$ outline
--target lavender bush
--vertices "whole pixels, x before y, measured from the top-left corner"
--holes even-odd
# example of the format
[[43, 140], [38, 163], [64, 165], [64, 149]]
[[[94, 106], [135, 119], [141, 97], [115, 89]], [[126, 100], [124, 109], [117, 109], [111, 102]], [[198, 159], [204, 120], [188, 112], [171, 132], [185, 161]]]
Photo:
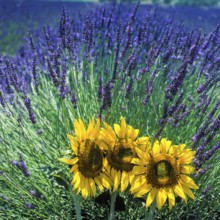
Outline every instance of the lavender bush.
[[[73, 203], [81, 203], [83, 219], [105, 219], [108, 214], [108, 196], [102, 199], [102, 194], [96, 199], [89, 199], [85, 201], [78, 197], [76, 201], [72, 192], [71, 178], [65, 166], [57, 159], [66, 154], [67, 139], [65, 135], [73, 130], [72, 120], [83, 117], [87, 122], [93, 116], [99, 117], [111, 124], [123, 114], [129, 123], [139, 128], [142, 133], [151, 137], [152, 141], [165, 136], [174, 143], [183, 143], [197, 151], [194, 162], [196, 167], [195, 179], [200, 189], [197, 193], [197, 200], [184, 204], [181, 200], [170, 212], [166, 206], [156, 215], [157, 219], [217, 219], [219, 208], [217, 193], [219, 189], [219, 141], [220, 113], [219, 109], [220, 53], [220, 26], [219, 24], [208, 35], [200, 30], [191, 30], [176, 22], [172, 15], [161, 19], [156, 8], [146, 13], [139, 4], [131, 6], [108, 5], [88, 11], [85, 15], [80, 15], [74, 20], [64, 7], [56, 27], [42, 27], [42, 31], [30, 31], [26, 42], [13, 57], [0, 55], [0, 162], [0, 218], [6, 220], [8, 215], [13, 219], [74, 219], [76, 215]], [[134, 198], [127, 191], [118, 197], [115, 219], [144, 219], [144, 205], [141, 200]], [[100, 205], [100, 201], [107, 201], [104, 206]], [[211, 201], [210, 206], [205, 205]]]

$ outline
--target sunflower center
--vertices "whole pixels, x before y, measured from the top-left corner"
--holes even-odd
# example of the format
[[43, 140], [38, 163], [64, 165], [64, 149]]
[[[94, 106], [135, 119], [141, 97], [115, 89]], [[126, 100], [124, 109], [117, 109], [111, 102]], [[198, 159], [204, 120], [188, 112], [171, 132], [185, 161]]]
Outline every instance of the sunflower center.
[[113, 149], [110, 149], [108, 150], [107, 159], [110, 165], [117, 170], [123, 171], [127, 171], [128, 172], [132, 170], [134, 165], [130, 163], [132, 162], [131, 161], [134, 156], [134, 154], [131, 148], [126, 146], [126, 143], [119, 141], [120, 142], [116, 144]]
[[101, 170], [102, 172], [103, 160], [103, 156], [102, 152], [96, 142], [95, 142], [88, 139], [86, 140], [85, 140], [83, 153], [79, 156], [78, 168], [81, 173], [86, 177], [91, 178], [93, 178], [100, 174]]
[[176, 160], [175, 159], [168, 156], [166, 156], [157, 160], [159, 159], [152, 158], [151, 162], [150, 162], [147, 175], [147, 179], [149, 183], [156, 187], [165, 187], [172, 186], [176, 184], [179, 177], [179, 166]]
[[156, 167], [156, 171], [158, 178], [163, 178], [170, 177], [170, 176], [172, 170], [172, 166], [166, 161], [159, 161], [161, 162], [157, 163]]

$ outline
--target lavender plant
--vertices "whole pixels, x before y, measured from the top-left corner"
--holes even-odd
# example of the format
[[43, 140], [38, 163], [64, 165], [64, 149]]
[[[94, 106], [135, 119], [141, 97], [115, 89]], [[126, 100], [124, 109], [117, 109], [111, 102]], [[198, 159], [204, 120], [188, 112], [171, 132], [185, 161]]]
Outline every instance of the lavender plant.
[[[174, 219], [178, 218], [187, 218], [208, 219], [211, 215], [217, 218], [218, 206], [217, 202], [204, 213], [196, 210], [207, 202], [219, 189], [219, 134], [220, 121], [219, 108], [220, 36], [219, 25], [208, 35], [198, 30], [191, 31], [175, 22], [172, 16], [161, 19], [155, 9], [145, 14], [139, 3], [133, 7], [113, 5], [107, 5], [100, 8], [90, 10], [85, 16], [79, 15], [78, 19], [72, 19], [64, 7], [58, 23], [54, 28], [43, 27], [41, 33], [32, 31], [28, 35], [28, 42], [24, 44], [14, 57], [0, 56], [0, 155], [1, 160], [0, 171], [1, 203], [0, 214], [2, 220], [10, 216], [16, 219], [66, 219], [79, 218], [106, 219], [109, 211], [110, 198], [105, 199], [107, 205], [101, 206], [98, 201], [104, 195], [100, 193], [96, 199], [84, 200], [72, 191], [71, 176], [66, 167], [58, 159], [70, 153], [70, 147], [66, 135], [73, 131], [72, 121], [82, 117], [87, 124], [93, 116], [112, 125], [122, 116], [132, 125], [140, 130], [141, 135], [148, 135], [152, 142], [165, 137], [177, 145], [183, 143], [197, 151], [194, 161], [196, 169], [194, 177], [199, 189], [196, 193], [197, 200], [183, 205], [181, 200], [169, 213], [167, 205], [156, 213], [157, 217]], [[145, 206], [141, 199], [133, 198], [129, 192], [125, 191], [116, 198], [115, 219], [146, 219]], [[121, 212], [116, 207], [125, 206]], [[80, 214], [79, 205], [82, 210]]]

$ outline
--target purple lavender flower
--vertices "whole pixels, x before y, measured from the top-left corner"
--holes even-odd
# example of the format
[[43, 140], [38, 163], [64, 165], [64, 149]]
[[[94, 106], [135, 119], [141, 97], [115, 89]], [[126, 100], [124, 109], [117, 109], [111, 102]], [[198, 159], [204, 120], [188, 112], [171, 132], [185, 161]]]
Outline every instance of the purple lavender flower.
[[18, 166], [18, 162], [14, 160], [12, 160], [11, 163], [12, 165], [17, 166]]
[[25, 204], [24, 204], [27, 209], [35, 209], [35, 205], [34, 204], [25, 202]]
[[204, 153], [203, 158], [204, 161], [208, 161], [219, 149], [220, 145], [220, 141], [209, 150]]
[[82, 81], [85, 82], [87, 80], [88, 76], [86, 72], [87, 71], [83, 71], [82, 76]]
[[28, 110], [29, 117], [32, 123], [35, 124], [36, 124], [36, 118], [32, 108], [31, 100], [25, 95], [23, 99], [25, 105], [27, 110]]
[[171, 56], [172, 56], [172, 50], [170, 48], [168, 49], [167, 50], [163, 56], [162, 61], [162, 62], [166, 64]]
[[59, 24], [59, 36], [62, 40], [63, 47], [66, 48], [66, 27], [67, 17], [66, 12], [64, 6], [62, 12], [62, 13]]
[[183, 81], [185, 77], [187, 70], [188, 63], [187, 61], [183, 61], [179, 68], [177, 72], [172, 79], [169, 85], [166, 89], [165, 91], [166, 93], [166, 97], [170, 99], [171, 101], [172, 99], [176, 94], [181, 87], [182, 87]]
[[13, 66], [11, 62], [10, 62], [7, 58], [5, 62], [6, 64], [6, 68], [7, 66], [6, 70], [10, 80], [11, 84], [14, 86], [15, 90], [19, 92], [19, 84], [17, 74], [16, 74]]
[[204, 92], [204, 90], [206, 90], [212, 87], [214, 84], [215, 83], [218, 81], [217, 77], [214, 75], [212, 75], [209, 80], [208, 80], [204, 83], [200, 85], [197, 89], [197, 92], [200, 93]]
[[215, 131], [213, 132], [217, 131], [215, 132], [219, 131], [220, 125], [220, 114], [219, 114], [210, 126], [210, 131]]
[[111, 91], [113, 87], [111, 82], [109, 82], [111, 81], [107, 82], [103, 89], [103, 103], [101, 107], [101, 111], [106, 109], [111, 106], [112, 102], [112, 93]]
[[77, 105], [77, 98], [74, 92], [71, 97], [71, 101], [75, 108]]
[[203, 145], [208, 145], [218, 133], [218, 131], [213, 130], [215, 131], [210, 131], [210, 135], [209, 133], [208, 138], [207, 136], [203, 142]]
[[17, 154], [19, 155], [19, 162], [18, 162], [14, 160], [11, 161], [12, 165], [17, 167], [18, 169], [22, 171], [23, 175], [27, 177], [30, 176], [31, 173], [30, 172], [28, 169], [28, 168], [25, 161], [24, 161], [23, 157], [21, 153]]
[[129, 97], [131, 93], [134, 81], [133, 77], [131, 75], [130, 80], [128, 86], [126, 87], [126, 91], [125, 98], [129, 98]]
[[29, 42], [32, 50], [35, 51], [35, 45], [34, 44], [32, 35], [30, 31], [29, 32], [28, 36], [29, 38]]
[[195, 165], [196, 169], [199, 169], [202, 165], [202, 163], [196, 156], [193, 161]]
[[150, 97], [153, 92], [154, 87], [153, 83], [156, 76], [156, 72], [157, 74], [156, 69], [152, 74], [150, 79], [148, 83], [147, 82], [147, 86], [145, 92], [146, 90], [146, 96], [144, 100], [143, 99], [143, 104], [146, 105], [148, 104]]
[[90, 12], [87, 16], [85, 21], [83, 35], [84, 33], [84, 40], [86, 47], [87, 45], [87, 50], [85, 55], [88, 57], [90, 54], [92, 47], [94, 43], [93, 40], [94, 40], [93, 37], [94, 25], [91, 18], [92, 12]]
[[[61, 48], [59, 47], [58, 49], [54, 51], [54, 68], [56, 72], [56, 75], [58, 79], [60, 78], [61, 66]], [[64, 67], [65, 69], [65, 66]]]
[[59, 88], [61, 98], [64, 99], [66, 96], [68, 92], [68, 89], [66, 85], [65, 86], [66, 82], [66, 78], [67, 70], [66, 63], [63, 62], [62, 65], [62, 72], [61, 76], [60, 89]]
[[202, 194], [205, 195], [207, 194], [211, 187], [209, 186], [207, 187], [204, 189], [203, 188]]
[[57, 87], [59, 85], [59, 81], [56, 74], [53, 69], [52, 65], [49, 59], [47, 57], [47, 63], [49, 72], [55, 86]]
[[34, 79], [34, 83], [36, 87], [36, 88], [38, 92], [38, 76], [36, 66], [36, 57], [34, 57], [32, 64], [32, 74]]
[[38, 193], [37, 192], [36, 190], [31, 190], [29, 191], [32, 196], [35, 197], [36, 197]]
[[190, 95], [187, 97], [188, 101], [192, 102], [193, 100], [193, 99]]
[[197, 47], [198, 46], [194, 45], [190, 48], [189, 55], [189, 63], [192, 64], [195, 59], [195, 58], [197, 54]]
[[176, 100], [170, 108], [168, 108], [167, 113], [169, 116], [172, 116], [175, 111], [176, 113], [176, 111], [180, 104], [183, 96], [183, 93], [180, 93]]
[[52, 53], [53, 51], [50, 39], [45, 27], [43, 27], [43, 31], [45, 38], [48, 48]]

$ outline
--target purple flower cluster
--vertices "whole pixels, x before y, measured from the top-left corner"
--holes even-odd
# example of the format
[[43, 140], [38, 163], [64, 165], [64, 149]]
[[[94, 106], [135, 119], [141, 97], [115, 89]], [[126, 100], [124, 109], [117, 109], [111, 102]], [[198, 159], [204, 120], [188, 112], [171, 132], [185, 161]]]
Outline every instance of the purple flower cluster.
[[31, 100], [26, 96], [25, 95], [23, 100], [25, 105], [25, 106], [28, 111], [29, 117], [32, 123], [35, 124], [36, 122], [36, 118], [32, 108]]
[[17, 167], [23, 174], [23, 175], [27, 177], [31, 175], [30, 171], [29, 171], [25, 161], [24, 160], [22, 154], [19, 153], [19, 160], [18, 162], [14, 160], [11, 161], [11, 163], [12, 165]]

